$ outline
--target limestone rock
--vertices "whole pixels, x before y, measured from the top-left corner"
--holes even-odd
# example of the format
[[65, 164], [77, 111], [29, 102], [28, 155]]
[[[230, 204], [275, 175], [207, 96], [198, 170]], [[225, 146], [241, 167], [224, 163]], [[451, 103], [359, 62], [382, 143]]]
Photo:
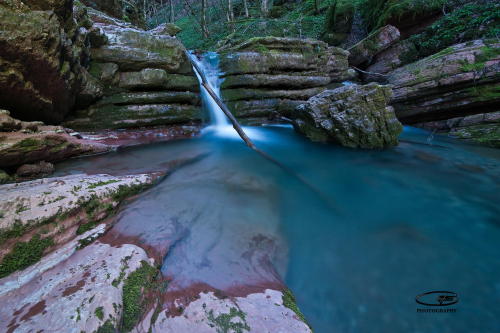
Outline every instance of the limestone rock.
[[[105, 325], [113, 327], [119, 326], [123, 305], [123, 284], [127, 277], [149, 260], [144, 250], [134, 245], [126, 244], [114, 247], [107, 244], [95, 243], [76, 251], [79, 247], [79, 241], [94, 236], [89, 232], [68, 244], [64, 247], [44, 258], [38, 264], [0, 280], [0, 300], [3, 305], [0, 311], [0, 317], [10, 319], [0, 321], [0, 330], [6, 332], [10, 330], [29, 331], [49, 331], [53, 330], [69, 332], [95, 332]], [[97, 229], [94, 233], [104, 231]]]
[[43, 161], [41, 161], [35, 164], [25, 164], [19, 167], [16, 172], [16, 176], [23, 178], [35, 178], [40, 177], [47, 176], [51, 174], [55, 171], [54, 164]]
[[389, 87], [373, 83], [365, 86], [351, 85], [332, 90], [328, 90], [308, 100], [308, 102], [297, 107], [292, 115], [296, 129], [314, 141], [329, 141], [353, 148], [383, 148], [398, 145], [398, 137], [402, 130], [402, 126], [396, 118], [392, 108], [387, 106], [392, 94]]
[[399, 30], [393, 26], [387, 25], [373, 32], [367, 37], [349, 49], [350, 54], [349, 57], [349, 62], [351, 65], [358, 66], [371, 61], [372, 57], [385, 50], [399, 40], [400, 36]]
[[416, 124], [416, 126], [440, 133], [447, 133], [451, 136], [491, 147], [500, 148], [500, 111], [496, 112], [476, 114], [463, 117], [458, 117], [445, 120], [428, 122], [424, 123]]
[[247, 296], [221, 299], [215, 296], [213, 292], [200, 293], [199, 299], [190, 303], [183, 311], [182, 316], [171, 316], [163, 310], [154, 323], [151, 323], [151, 313], [138, 327], [150, 327], [152, 332], [189, 332], [212, 333], [226, 331], [222, 319], [226, 317], [239, 332], [286, 332], [307, 333], [312, 331], [293, 311], [284, 305], [282, 291], [268, 289], [261, 293], [254, 293]]
[[42, 235], [42, 239], [52, 239], [54, 247], [61, 246], [75, 238], [80, 233], [78, 229], [83, 230], [90, 230], [84, 226], [90, 227], [97, 225], [97, 222], [108, 216], [126, 195], [136, 193], [153, 183], [155, 175], [144, 174], [124, 176], [96, 175], [89, 175], [79, 174], [65, 177], [47, 178], [14, 184], [0, 185], [0, 192], [2, 199], [0, 210], [3, 214], [0, 218], [0, 238], [3, 242], [0, 246], [0, 264], [5, 255], [10, 252], [19, 241], [28, 241], [38, 234]]
[[[366, 71], [371, 73], [386, 74], [408, 63], [406, 60], [401, 57], [410, 50], [410, 43], [406, 40], [396, 43], [387, 49], [381, 52], [374, 57], [371, 65], [367, 67]], [[387, 76], [373, 75], [369, 74], [365, 74], [362, 78], [366, 81], [387, 82]]]
[[115, 0], [80, 0], [83, 4], [99, 11], [101, 11], [115, 18], [122, 20], [126, 20], [138, 27], [143, 28], [145, 27], [144, 16], [144, 2], [139, 0], [131, 0], [127, 1]]
[[153, 34], [164, 35], [172, 36], [173, 37], [177, 35], [178, 33], [182, 31], [182, 29], [176, 25], [172, 23], [164, 23], [162, 24], [161, 24], [155, 28], [148, 31], [149, 32]]
[[144, 126], [183, 124], [194, 122], [201, 121], [201, 115], [199, 106], [184, 104], [132, 104], [120, 105], [119, 103], [115, 105], [94, 105], [88, 109], [77, 112], [74, 119], [70, 119], [63, 124], [68, 127], [80, 130], [116, 129], [123, 128], [136, 128]]
[[476, 113], [484, 113], [488, 111], [498, 111], [498, 104], [500, 100], [500, 44], [498, 40], [477, 40], [470, 42], [455, 45], [436, 54], [392, 71], [388, 77], [389, 83], [393, 85], [394, 97], [391, 103], [395, 108], [397, 116], [402, 122], [411, 124], [415, 123], [448, 119]]
[[[2, 138], [0, 142], [0, 168], [16, 167], [27, 163], [31, 163], [43, 160], [51, 162], [57, 162], [72, 157], [82, 155], [108, 151], [110, 147], [84, 140], [80, 140], [66, 133], [62, 127], [54, 126], [41, 126], [37, 123], [21, 123], [32, 130], [24, 130], [16, 132], [4, 132], [0, 134]], [[35, 132], [31, 131], [34, 129], [38, 130]]]
[[[9, 109], [15, 117], [24, 120], [43, 120], [49, 122], [57, 122], [62, 120], [74, 104], [80, 69], [80, 52], [72, 47], [72, 42], [67, 36], [59, 19], [52, 11], [13, 11], [0, 5], [0, 105]], [[64, 5], [68, 2], [58, 1]]]
[[274, 114], [287, 115], [295, 106], [304, 102], [309, 98], [326, 89], [331, 82], [338, 82], [351, 78], [351, 74], [348, 69], [348, 52], [339, 48], [331, 47], [321, 41], [290, 38], [268, 37], [260, 37], [251, 39], [224, 51], [220, 60], [220, 67], [224, 75], [224, 80], [221, 86], [222, 97], [237, 117], [242, 118], [268, 117]]
[[20, 130], [22, 127], [21, 121], [18, 120], [11, 117], [10, 116], [10, 112], [6, 110], [0, 110], [0, 132], [8, 132]]

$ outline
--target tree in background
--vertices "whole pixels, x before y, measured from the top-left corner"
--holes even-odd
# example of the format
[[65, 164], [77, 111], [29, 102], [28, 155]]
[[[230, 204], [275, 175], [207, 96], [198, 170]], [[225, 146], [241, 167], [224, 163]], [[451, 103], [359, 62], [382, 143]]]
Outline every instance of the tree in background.
[[263, 17], [267, 17], [269, 13], [269, 9], [268, 0], [261, 0], [261, 14]]

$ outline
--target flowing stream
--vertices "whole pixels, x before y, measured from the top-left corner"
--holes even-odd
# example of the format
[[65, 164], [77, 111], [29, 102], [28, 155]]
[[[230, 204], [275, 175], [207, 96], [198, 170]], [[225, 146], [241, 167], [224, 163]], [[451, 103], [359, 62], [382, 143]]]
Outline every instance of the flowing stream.
[[[211, 115], [212, 125], [200, 138], [122, 149], [115, 153], [64, 162], [58, 165], [58, 175], [80, 172], [122, 174], [159, 170], [175, 161], [200, 157], [174, 171], [161, 183], [138, 197], [120, 211], [114, 230], [123, 235], [137, 238], [146, 245], [162, 249], [166, 253], [161, 271], [171, 280], [167, 293], [187, 293], [208, 287], [234, 296], [285, 285], [292, 290], [302, 311], [316, 332], [500, 332], [500, 211], [498, 191], [500, 183], [500, 151], [463, 143], [438, 135], [428, 142], [429, 132], [409, 127], [405, 128], [400, 146], [382, 151], [353, 150], [331, 145], [313, 143], [298, 135], [288, 125], [245, 128], [258, 147], [289, 167], [313, 184], [335, 202], [335, 211], [308, 188], [246, 147], [204, 92], [203, 102]], [[457, 313], [418, 313], [415, 295], [432, 290], [450, 290], [458, 293]], [[199, 62], [211, 79], [215, 91], [219, 86], [216, 54], [208, 54]]]

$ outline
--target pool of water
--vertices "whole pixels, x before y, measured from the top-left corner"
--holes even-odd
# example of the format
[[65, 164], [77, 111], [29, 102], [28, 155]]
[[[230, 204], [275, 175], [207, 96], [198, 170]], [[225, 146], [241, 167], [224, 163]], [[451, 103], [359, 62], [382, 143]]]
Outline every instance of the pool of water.
[[[500, 151], [462, 143], [413, 128], [405, 128], [399, 147], [382, 151], [353, 150], [331, 145], [312, 143], [285, 127], [250, 128], [250, 135], [258, 146], [306, 180], [314, 190], [247, 148], [231, 131], [209, 131], [199, 138], [125, 149], [112, 154], [73, 160], [57, 165], [58, 175], [81, 172], [119, 174], [160, 170], [174, 160], [202, 156], [172, 173], [158, 185], [140, 196], [121, 211], [114, 229], [126, 235], [134, 236], [151, 245], [168, 249], [162, 268], [163, 273], [173, 279], [169, 288], [180, 290], [194, 284], [205, 284], [217, 289], [229, 290], [244, 286], [251, 289], [283, 281], [295, 294], [299, 306], [316, 332], [500, 332], [500, 206], [498, 202], [500, 179]], [[418, 313], [415, 295], [434, 290], [455, 291], [459, 297], [455, 313]]]

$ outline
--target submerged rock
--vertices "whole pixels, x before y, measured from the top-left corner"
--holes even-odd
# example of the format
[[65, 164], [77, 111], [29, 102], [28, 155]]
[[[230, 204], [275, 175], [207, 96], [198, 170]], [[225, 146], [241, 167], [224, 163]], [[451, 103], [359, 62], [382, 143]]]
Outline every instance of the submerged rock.
[[323, 92], [311, 98], [304, 104], [297, 107], [292, 114], [294, 121], [294, 128], [314, 141], [333, 142], [352, 148], [383, 148], [398, 145], [398, 137], [403, 128], [397, 119], [392, 108], [388, 106], [392, 93], [390, 87], [383, 86], [373, 83], [368, 85], [351, 85]]

